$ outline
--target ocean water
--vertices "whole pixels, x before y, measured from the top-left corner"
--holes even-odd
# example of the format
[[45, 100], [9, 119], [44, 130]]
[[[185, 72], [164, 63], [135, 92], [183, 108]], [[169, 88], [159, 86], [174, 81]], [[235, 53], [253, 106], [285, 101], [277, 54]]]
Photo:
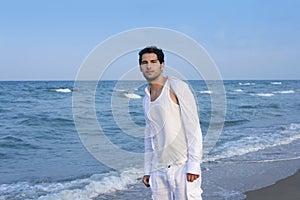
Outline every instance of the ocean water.
[[[68, 200], [81, 199], [151, 199], [151, 192], [142, 185], [143, 167], [139, 164], [142, 160], [127, 159], [119, 157], [117, 153], [102, 146], [97, 153], [103, 160], [99, 159], [82, 141], [84, 136], [77, 131], [72, 110], [73, 103], [74, 81], [0, 81], [0, 200], [47, 199], [64, 199]], [[243, 192], [270, 184], [295, 172], [300, 166], [300, 80], [266, 80], [244, 81], [224, 81], [226, 93], [226, 116], [223, 131], [217, 143], [210, 153], [203, 156], [202, 169], [203, 191], [203, 199], [244, 199]], [[86, 104], [91, 106], [94, 101], [96, 118], [106, 138], [111, 142], [106, 145], [112, 145], [125, 152], [129, 152], [133, 154], [142, 154], [144, 146], [142, 137], [138, 135], [145, 123], [142, 108], [142, 98], [144, 94], [145, 82], [139, 81], [103, 81], [98, 83], [94, 95], [94, 99], [87, 99]], [[204, 81], [188, 81], [197, 99], [202, 130], [205, 137], [212, 116], [210, 102], [213, 91], [208, 90]], [[117, 165], [118, 169], [112, 168], [106, 161]], [[83, 112], [81, 118], [88, 116]]]

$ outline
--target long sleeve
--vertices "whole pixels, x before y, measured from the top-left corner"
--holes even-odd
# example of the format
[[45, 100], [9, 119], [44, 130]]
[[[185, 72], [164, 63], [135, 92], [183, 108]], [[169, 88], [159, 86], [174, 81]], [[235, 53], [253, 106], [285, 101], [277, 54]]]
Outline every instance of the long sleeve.
[[182, 122], [186, 134], [188, 158], [186, 171], [187, 173], [200, 174], [201, 170], [200, 165], [202, 157], [202, 134], [199, 121], [197, 105], [194, 96], [189, 87], [185, 82], [173, 78], [171, 84], [172, 89], [175, 93], [179, 101], [180, 110], [181, 114]]
[[144, 97], [143, 104], [146, 124], [144, 134], [144, 143], [145, 147], [144, 158], [144, 175], [150, 175], [152, 162], [153, 152], [152, 144], [151, 139], [151, 131], [148, 120], [147, 119], [147, 114], [149, 103], [149, 98], [147, 95]]
[[145, 145], [144, 162], [144, 175], [150, 175], [152, 162], [153, 148], [152, 150], [151, 138], [149, 132], [149, 127], [150, 126], [146, 125], [145, 130], [145, 139], [144, 137]]

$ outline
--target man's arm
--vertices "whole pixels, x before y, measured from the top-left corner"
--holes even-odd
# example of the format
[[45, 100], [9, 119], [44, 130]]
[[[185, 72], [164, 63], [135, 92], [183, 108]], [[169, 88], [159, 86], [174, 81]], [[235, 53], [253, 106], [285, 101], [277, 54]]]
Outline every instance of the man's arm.
[[197, 105], [194, 96], [189, 87], [185, 82], [178, 80], [172, 80], [171, 86], [177, 97], [179, 101], [180, 108], [184, 129], [186, 133], [188, 158], [186, 171], [188, 180], [195, 180], [201, 173], [200, 165], [202, 156], [202, 134], [199, 121]]
[[146, 175], [150, 175], [152, 162], [153, 151], [152, 146], [151, 140], [150, 131], [149, 125], [146, 125], [145, 130], [145, 136], [144, 141], [145, 145], [144, 162], [144, 174]]
[[145, 147], [144, 158], [144, 170], [143, 183], [144, 183], [146, 187], [150, 187], [150, 186], [149, 182], [151, 169], [153, 152], [151, 138], [151, 132], [148, 122], [146, 118], [147, 106], [148, 103], [147, 102], [149, 99], [144, 98], [143, 103], [144, 110], [145, 114], [146, 124], [144, 132], [144, 143]]

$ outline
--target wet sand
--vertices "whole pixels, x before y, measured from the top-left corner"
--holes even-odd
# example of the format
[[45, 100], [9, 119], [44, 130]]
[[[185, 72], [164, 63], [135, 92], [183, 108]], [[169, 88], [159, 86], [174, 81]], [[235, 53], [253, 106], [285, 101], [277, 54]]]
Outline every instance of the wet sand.
[[247, 195], [246, 200], [284, 200], [299, 200], [300, 198], [300, 170], [298, 170], [297, 173], [291, 176], [279, 181], [274, 184], [257, 190], [249, 191], [245, 193]]

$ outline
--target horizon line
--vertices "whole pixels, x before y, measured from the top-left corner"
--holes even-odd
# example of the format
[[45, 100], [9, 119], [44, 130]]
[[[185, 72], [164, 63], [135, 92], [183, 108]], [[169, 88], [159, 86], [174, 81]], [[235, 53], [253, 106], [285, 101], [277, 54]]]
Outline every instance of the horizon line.
[[[114, 79], [110, 79], [92, 80], [87, 79], [85, 80], [65, 79], [0, 79], [1, 83], [2, 82], [8, 81], [6, 82], [13, 81], [21, 81], [19, 82], [26, 81], [147, 81], [143, 79], [126, 79], [122, 80]], [[300, 80], [300, 79], [221, 79], [219, 80], [216, 81], [297, 81]], [[215, 81], [217, 80], [215, 79], [184, 79], [182, 80], [195, 81]]]

